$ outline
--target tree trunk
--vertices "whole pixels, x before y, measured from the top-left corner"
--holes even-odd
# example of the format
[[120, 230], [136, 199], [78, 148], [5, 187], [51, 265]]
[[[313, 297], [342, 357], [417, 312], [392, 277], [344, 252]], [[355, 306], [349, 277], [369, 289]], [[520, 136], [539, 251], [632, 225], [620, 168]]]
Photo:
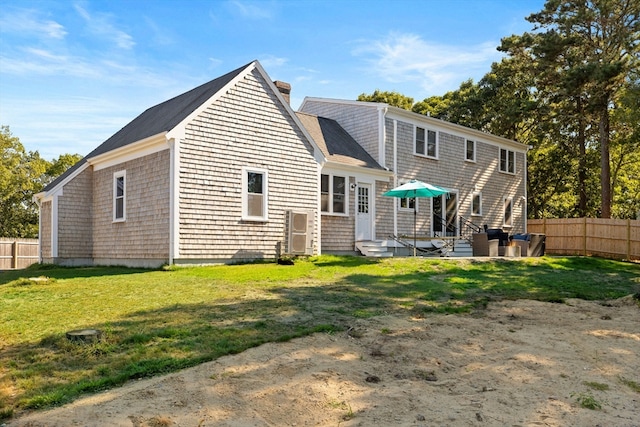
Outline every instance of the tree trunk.
[[578, 119], [578, 142], [579, 148], [578, 171], [578, 184], [579, 196], [578, 217], [587, 217], [587, 193], [586, 189], [587, 171], [586, 148], [585, 125], [584, 111], [582, 103], [582, 98], [578, 97], [577, 101]]
[[606, 105], [602, 110], [599, 126], [599, 134], [601, 153], [601, 218], [611, 218], [611, 177], [610, 164], [609, 141], [610, 134], [609, 131], [609, 111]]

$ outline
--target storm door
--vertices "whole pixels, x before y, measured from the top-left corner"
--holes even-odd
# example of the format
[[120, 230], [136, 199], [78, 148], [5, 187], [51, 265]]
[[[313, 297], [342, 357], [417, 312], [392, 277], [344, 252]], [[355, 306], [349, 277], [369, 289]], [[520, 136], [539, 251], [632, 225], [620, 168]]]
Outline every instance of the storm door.
[[432, 235], [435, 237], [452, 237], [460, 235], [459, 234], [457, 223], [458, 225], [458, 193], [453, 191], [446, 194], [432, 198]]
[[372, 240], [372, 224], [371, 201], [370, 194], [371, 196], [371, 185], [367, 184], [359, 183], [357, 187], [356, 214], [356, 241], [368, 241]]

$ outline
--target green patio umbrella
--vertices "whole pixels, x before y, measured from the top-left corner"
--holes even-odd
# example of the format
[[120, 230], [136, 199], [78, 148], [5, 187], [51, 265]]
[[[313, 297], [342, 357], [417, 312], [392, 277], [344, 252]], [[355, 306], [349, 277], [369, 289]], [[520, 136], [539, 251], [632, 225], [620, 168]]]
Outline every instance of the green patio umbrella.
[[[408, 182], [384, 193], [383, 196], [401, 198], [429, 198], [436, 197], [449, 192], [448, 190], [440, 187], [417, 180], [412, 180]], [[417, 214], [416, 207], [416, 203], [414, 203], [414, 256], [416, 256], [416, 218]]]

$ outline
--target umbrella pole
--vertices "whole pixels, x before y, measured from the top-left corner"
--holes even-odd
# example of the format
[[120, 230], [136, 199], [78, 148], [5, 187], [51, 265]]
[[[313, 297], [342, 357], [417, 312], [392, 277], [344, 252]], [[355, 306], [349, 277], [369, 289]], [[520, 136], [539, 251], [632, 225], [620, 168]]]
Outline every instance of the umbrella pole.
[[417, 212], [416, 205], [417, 200], [415, 198], [414, 200], [414, 241], [413, 256], [416, 257], [416, 252], [417, 248], [416, 241], [416, 220]]

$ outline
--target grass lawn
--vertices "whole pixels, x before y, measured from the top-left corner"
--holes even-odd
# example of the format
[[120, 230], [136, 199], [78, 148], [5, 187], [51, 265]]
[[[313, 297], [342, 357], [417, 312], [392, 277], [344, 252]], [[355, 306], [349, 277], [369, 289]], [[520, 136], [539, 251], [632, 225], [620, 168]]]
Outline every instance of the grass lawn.
[[[409, 258], [373, 259], [355, 257], [322, 256], [298, 261], [292, 266], [261, 264], [143, 270], [112, 267], [64, 268], [44, 265], [23, 270], [0, 273], [0, 420], [9, 418], [18, 410], [42, 408], [69, 402], [82, 394], [115, 387], [129, 380], [178, 370], [271, 341], [282, 341], [320, 331], [334, 331], [346, 328], [354, 319], [386, 313], [402, 316], [428, 316], [443, 313], [466, 313], [483, 307], [491, 300], [525, 298], [559, 303], [568, 298], [604, 300], [640, 293], [640, 265], [594, 258], [550, 257], [474, 262], [469, 260]], [[100, 341], [90, 344], [79, 344], [66, 340], [66, 331], [85, 328], [99, 329], [104, 333]]]

